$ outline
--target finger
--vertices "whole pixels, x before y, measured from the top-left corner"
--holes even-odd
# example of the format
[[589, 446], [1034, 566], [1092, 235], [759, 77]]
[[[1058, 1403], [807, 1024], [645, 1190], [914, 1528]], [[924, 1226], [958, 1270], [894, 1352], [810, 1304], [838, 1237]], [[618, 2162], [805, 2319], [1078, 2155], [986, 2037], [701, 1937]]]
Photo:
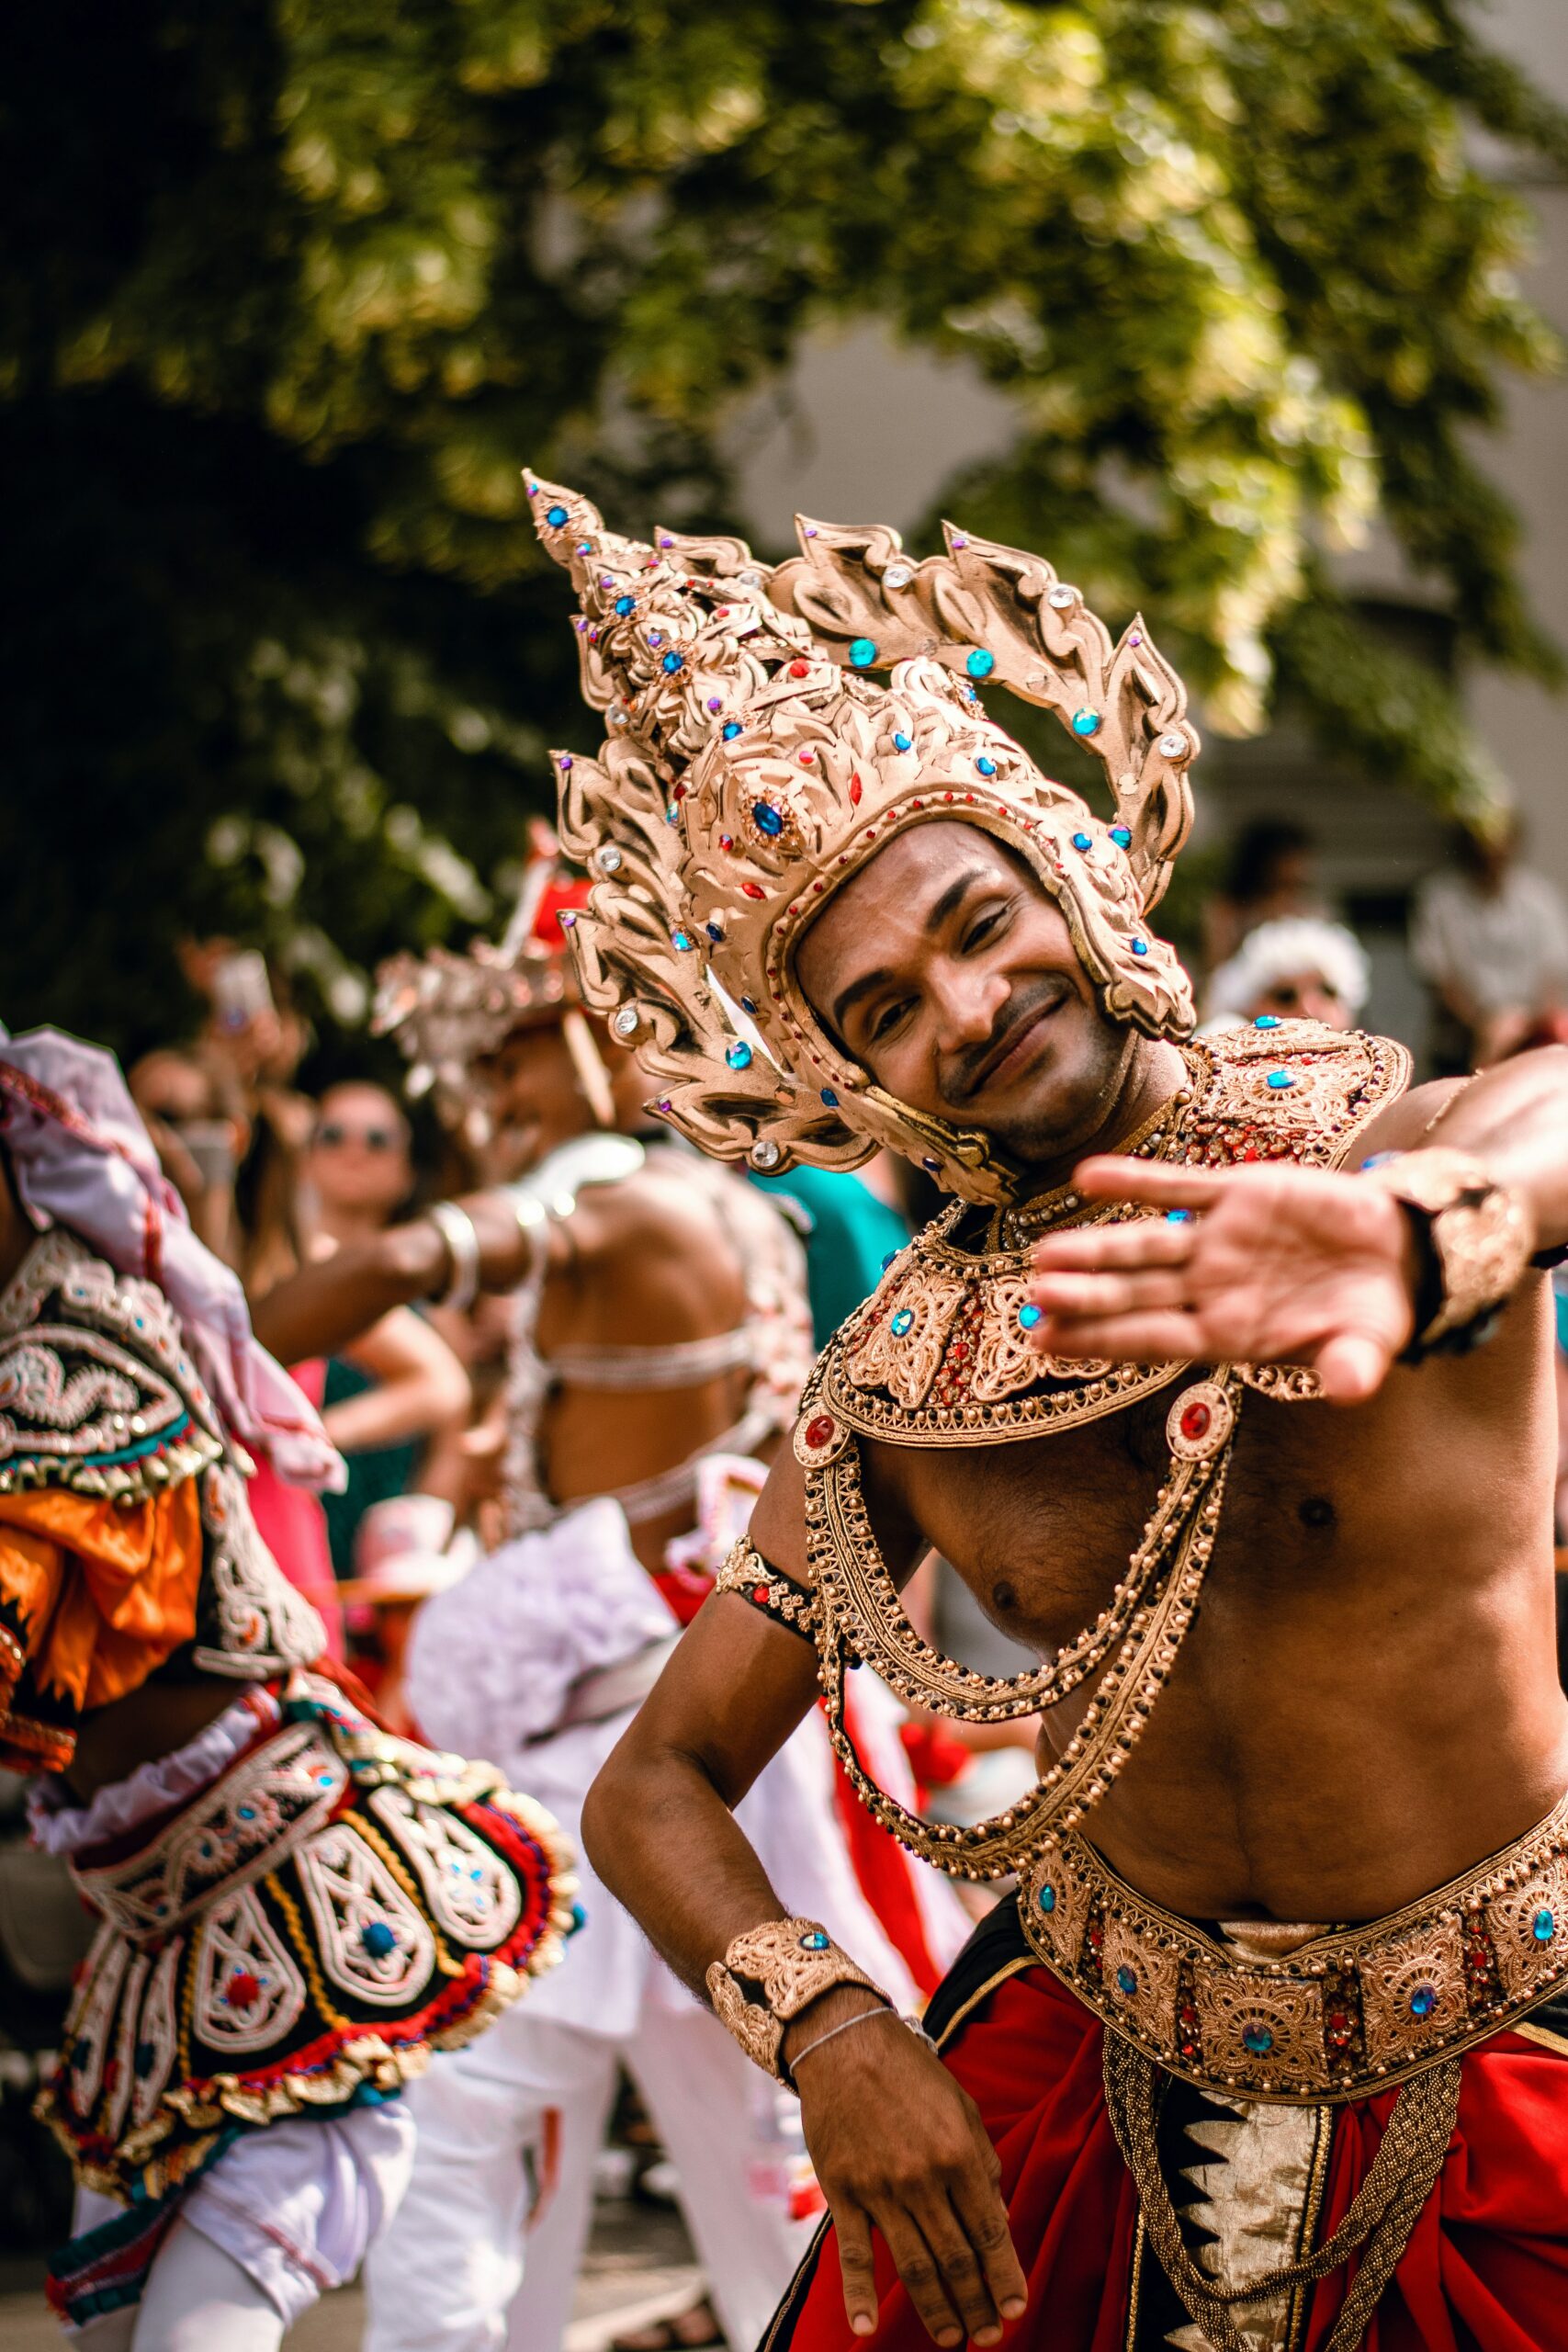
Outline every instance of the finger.
[[873, 2334], [877, 2324], [879, 2306], [875, 2285], [873, 2246], [869, 2219], [859, 2207], [845, 2202], [833, 2208], [842, 2291], [847, 2319], [852, 2332], [859, 2336]]
[[939, 2193], [935, 2200], [918, 2209], [915, 2218], [939, 2267], [944, 2292], [960, 2315], [966, 2335], [983, 2345], [998, 2342], [1001, 2330], [999, 2315], [989, 2291], [981, 2260], [949, 2196]]
[[1161, 1270], [1134, 1273], [1053, 1272], [1036, 1274], [1029, 1284], [1029, 1297], [1050, 1317], [1101, 1318], [1153, 1309], [1180, 1307], [1188, 1299], [1188, 1277], [1185, 1270]]
[[1204, 1339], [1196, 1317], [1175, 1310], [1156, 1310], [1112, 1317], [1045, 1318], [1029, 1334], [1032, 1342], [1040, 1351], [1062, 1357], [1107, 1357], [1119, 1361], [1162, 1363], [1187, 1361], [1215, 1361], [1228, 1352]]
[[1007, 2211], [998, 2189], [999, 2168], [989, 2141], [976, 2123], [982, 2154], [991, 2161], [963, 2179], [953, 2193], [953, 2200], [969, 2242], [978, 2255], [991, 2300], [1003, 2320], [1010, 2322], [1021, 2316], [1027, 2305], [1028, 2287], [1013, 2242]]
[[1093, 1271], [1180, 1264], [1190, 1256], [1195, 1237], [1193, 1211], [1174, 1210], [1160, 1217], [1139, 1218], [1123, 1224], [1069, 1229], [1045, 1237], [1035, 1247], [1031, 1262], [1037, 1271]]
[[941, 2267], [922, 2231], [907, 2210], [896, 2209], [876, 2217], [901, 2280], [923, 2325], [934, 2341], [947, 2352], [964, 2342], [964, 2328], [954, 2301], [948, 2294]]
[[1220, 1171], [1142, 1160], [1112, 1154], [1088, 1159], [1074, 1170], [1072, 1184], [1078, 1194], [1089, 1199], [1147, 1204], [1164, 1208], [1178, 1206], [1198, 1209], [1212, 1206], [1221, 1199], [1227, 1185], [1247, 1179], [1247, 1170]]
[[1341, 1333], [1327, 1340], [1318, 1353], [1314, 1363], [1327, 1400], [1345, 1405], [1361, 1403], [1374, 1395], [1383, 1382], [1393, 1359], [1390, 1349], [1362, 1333]]

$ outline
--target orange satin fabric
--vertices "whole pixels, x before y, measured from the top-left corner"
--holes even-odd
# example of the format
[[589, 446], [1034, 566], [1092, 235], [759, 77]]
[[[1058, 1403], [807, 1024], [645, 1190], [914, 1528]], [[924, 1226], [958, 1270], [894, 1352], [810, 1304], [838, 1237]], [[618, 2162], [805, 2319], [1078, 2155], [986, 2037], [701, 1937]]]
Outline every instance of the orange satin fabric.
[[[198, 1480], [188, 1477], [130, 1509], [52, 1487], [0, 1497], [0, 1763], [18, 1770], [60, 1769], [71, 1760], [77, 1718], [132, 1690], [193, 1634], [203, 1553]], [[28, 1707], [28, 1690], [46, 1702], [41, 1722]]]

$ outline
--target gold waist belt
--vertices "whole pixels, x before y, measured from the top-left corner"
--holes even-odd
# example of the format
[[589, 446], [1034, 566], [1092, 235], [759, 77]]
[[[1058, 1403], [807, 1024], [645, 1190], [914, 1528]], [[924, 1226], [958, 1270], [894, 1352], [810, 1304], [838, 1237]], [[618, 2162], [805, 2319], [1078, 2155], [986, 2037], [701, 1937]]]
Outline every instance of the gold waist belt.
[[1118, 2034], [1170, 2073], [1200, 2086], [1285, 2103], [1351, 2100], [1392, 2086], [1509, 2027], [1568, 1980], [1568, 1795], [1546, 1819], [1506, 1849], [1398, 1913], [1370, 1924], [1321, 1931], [1278, 1961], [1238, 1952], [1134, 1893], [1081, 1838], [1067, 1832], [1043, 1844], [1021, 1883], [1018, 1898], [1026, 1936], [1042, 1962]]

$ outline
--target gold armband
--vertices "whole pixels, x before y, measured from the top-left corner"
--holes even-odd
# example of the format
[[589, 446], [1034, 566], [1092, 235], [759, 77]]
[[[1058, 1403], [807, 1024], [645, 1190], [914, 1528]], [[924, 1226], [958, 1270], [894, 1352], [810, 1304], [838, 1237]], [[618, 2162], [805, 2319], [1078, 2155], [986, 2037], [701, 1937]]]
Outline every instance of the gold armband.
[[738, 1937], [706, 1973], [706, 1986], [716, 2014], [749, 2058], [780, 2082], [790, 2082], [781, 2056], [785, 2027], [822, 1993], [840, 1984], [862, 1985], [891, 2007], [887, 1995], [833, 1941], [821, 1925], [804, 1917], [770, 1921]]
[[1461, 1151], [1439, 1146], [1391, 1155], [1370, 1167], [1366, 1177], [1417, 1215], [1427, 1246], [1427, 1264], [1416, 1301], [1416, 1330], [1404, 1360], [1418, 1363], [1429, 1352], [1462, 1352], [1483, 1341], [1530, 1263], [1533, 1247], [1530, 1215], [1523, 1198], [1490, 1176], [1483, 1165]]
[[799, 1584], [766, 1561], [746, 1537], [739, 1538], [731, 1549], [716, 1576], [715, 1589], [734, 1593], [815, 1645], [818, 1642], [821, 1621], [820, 1604], [815, 1589]]

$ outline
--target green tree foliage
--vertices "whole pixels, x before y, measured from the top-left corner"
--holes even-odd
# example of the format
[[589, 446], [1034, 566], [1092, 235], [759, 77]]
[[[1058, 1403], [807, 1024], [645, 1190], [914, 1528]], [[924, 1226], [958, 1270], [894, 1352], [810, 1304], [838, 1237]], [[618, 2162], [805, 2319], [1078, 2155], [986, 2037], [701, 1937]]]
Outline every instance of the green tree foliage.
[[1468, 159], [1469, 125], [1568, 165], [1568, 122], [1483, 43], [1466, 0], [141, 0], [111, 11], [60, 0], [15, 17], [0, 78], [6, 250], [0, 265], [0, 428], [6, 448], [14, 616], [0, 652], [12, 745], [0, 821], [7, 909], [0, 960], [8, 1018], [58, 1017], [130, 1045], [168, 1028], [173, 942], [184, 929], [228, 927], [284, 951], [341, 1018], [378, 953], [484, 921], [505, 887], [525, 810], [547, 799], [544, 743], [582, 736], [558, 578], [537, 560], [518, 477], [524, 460], [592, 489], [624, 515], [746, 527], [720, 456], [726, 414], [820, 322], [876, 314], [917, 345], [967, 356], [1017, 402], [1017, 446], [948, 489], [975, 528], [1045, 550], [1113, 618], [1141, 600], [1224, 729], [1258, 728], [1280, 683], [1372, 770], [1450, 808], [1484, 801], [1492, 782], [1438, 680], [1372, 645], [1337, 598], [1322, 557], [1379, 504], [1470, 654], [1555, 675], [1558, 658], [1524, 607], [1515, 576], [1516, 521], [1478, 465], [1472, 429], [1494, 422], [1506, 373], [1551, 366], [1555, 348], [1515, 287], [1529, 217]]

